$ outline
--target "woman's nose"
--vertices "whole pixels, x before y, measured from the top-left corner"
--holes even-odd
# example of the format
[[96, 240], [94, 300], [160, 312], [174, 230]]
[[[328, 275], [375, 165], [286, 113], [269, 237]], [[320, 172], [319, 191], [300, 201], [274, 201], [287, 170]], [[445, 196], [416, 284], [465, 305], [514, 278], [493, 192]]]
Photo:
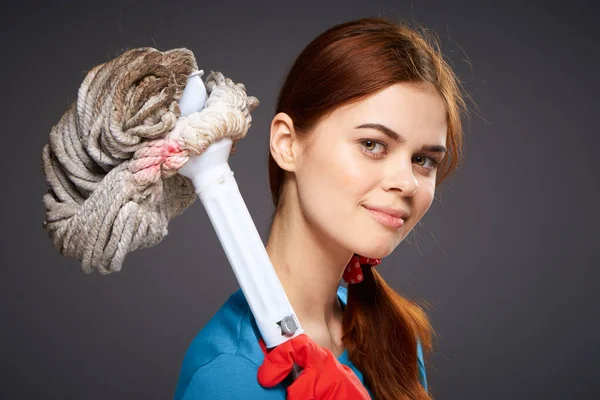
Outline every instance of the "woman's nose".
[[411, 162], [407, 163], [403, 163], [400, 165], [389, 169], [388, 175], [383, 184], [383, 188], [387, 191], [394, 190], [398, 190], [407, 196], [413, 196], [419, 187], [419, 183], [414, 173]]

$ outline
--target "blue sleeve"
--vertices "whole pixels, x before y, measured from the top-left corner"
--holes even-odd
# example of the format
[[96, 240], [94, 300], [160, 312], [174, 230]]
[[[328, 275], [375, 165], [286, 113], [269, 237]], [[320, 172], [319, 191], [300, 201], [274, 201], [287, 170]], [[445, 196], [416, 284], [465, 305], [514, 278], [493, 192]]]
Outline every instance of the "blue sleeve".
[[221, 354], [209, 363], [199, 368], [192, 378], [183, 396], [183, 400], [223, 399], [248, 400], [254, 399], [277, 400], [285, 399], [285, 390], [278, 387], [267, 389], [259, 385], [257, 378], [258, 367], [249, 360], [243, 357], [227, 354]]
[[418, 370], [419, 368], [419, 380], [426, 392], [428, 390], [427, 383], [426, 373], [423, 355], [423, 352], [421, 344], [419, 340], [417, 342]]

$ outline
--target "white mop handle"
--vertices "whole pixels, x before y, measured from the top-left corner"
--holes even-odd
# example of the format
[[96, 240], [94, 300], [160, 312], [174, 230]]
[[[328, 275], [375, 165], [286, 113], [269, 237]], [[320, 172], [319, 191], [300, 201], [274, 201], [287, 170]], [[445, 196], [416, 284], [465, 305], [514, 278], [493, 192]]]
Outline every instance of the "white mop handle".
[[[300, 335], [303, 331], [272, 265], [268, 255], [239, 190], [233, 174], [227, 162], [231, 150], [232, 142], [229, 137], [212, 143], [202, 155], [192, 157], [179, 173], [190, 178], [216, 232], [255, 319], [267, 348], [272, 348], [296, 336]], [[191, 75], [180, 102], [181, 112], [185, 115], [202, 109], [206, 98], [206, 90], [200, 77], [201, 73]]]

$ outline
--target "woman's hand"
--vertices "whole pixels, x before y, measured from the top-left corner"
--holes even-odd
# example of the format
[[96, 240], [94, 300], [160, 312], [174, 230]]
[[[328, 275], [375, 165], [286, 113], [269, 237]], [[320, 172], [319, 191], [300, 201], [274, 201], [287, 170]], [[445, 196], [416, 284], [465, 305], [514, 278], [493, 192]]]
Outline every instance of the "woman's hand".
[[299, 376], [287, 389], [287, 400], [331, 400], [335, 399], [356, 400], [363, 400], [370, 399], [369, 394], [354, 372], [348, 367], [340, 363], [330, 351], [319, 346], [304, 333], [276, 347], [268, 352], [262, 339], [258, 340], [265, 355], [265, 360], [258, 370], [258, 383], [264, 387], [272, 387], [283, 381], [292, 369], [294, 362], [304, 369]]

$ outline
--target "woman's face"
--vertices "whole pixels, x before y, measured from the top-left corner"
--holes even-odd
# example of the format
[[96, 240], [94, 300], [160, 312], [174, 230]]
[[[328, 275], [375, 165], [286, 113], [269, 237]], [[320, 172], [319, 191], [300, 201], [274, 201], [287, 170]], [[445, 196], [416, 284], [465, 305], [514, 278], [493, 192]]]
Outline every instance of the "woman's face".
[[294, 168], [296, 191], [302, 212], [311, 227], [317, 230], [319, 234], [347, 250], [367, 257], [382, 258], [390, 254], [428, 210], [434, 197], [436, 177], [436, 165], [445, 155], [447, 125], [445, 105], [441, 97], [432, 86], [400, 83], [388, 87], [358, 102], [340, 107], [322, 119], [309, 136], [297, 138], [294, 144], [298, 154]]

